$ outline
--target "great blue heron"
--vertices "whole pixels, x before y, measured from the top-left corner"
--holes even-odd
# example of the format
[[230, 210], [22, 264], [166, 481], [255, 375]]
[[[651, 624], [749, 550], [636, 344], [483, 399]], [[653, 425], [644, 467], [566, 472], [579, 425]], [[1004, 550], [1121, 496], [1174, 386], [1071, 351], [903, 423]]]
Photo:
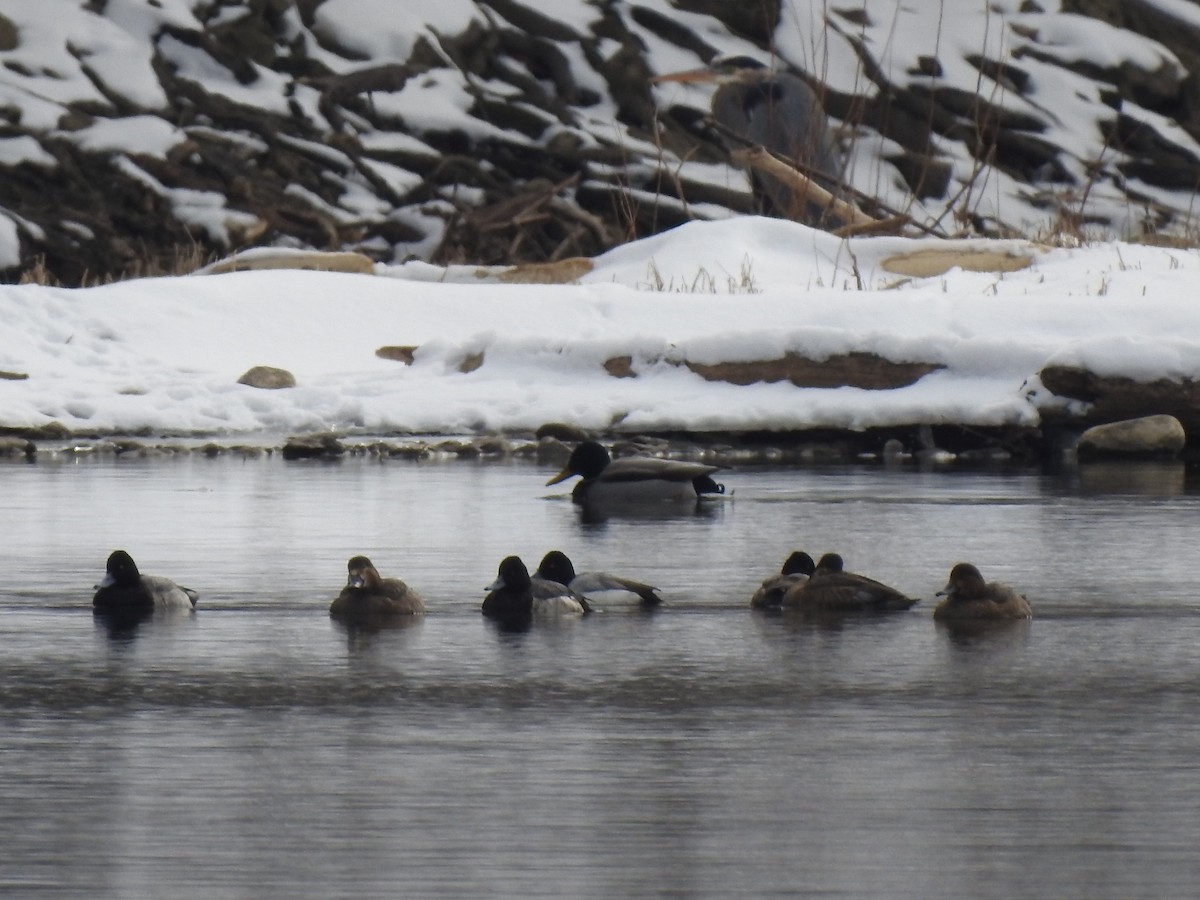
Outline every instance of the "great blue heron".
[[[706, 67], [658, 76], [654, 82], [715, 83], [719, 85], [711, 100], [712, 117], [730, 133], [744, 139], [746, 144], [762, 146], [812, 173], [819, 184], [835, 193], [842, 166], [840, 151], [830, 132], [826, 115], [814, 91], [805, 81], [791, 74], [773, 71], [750, 56], [717, 57]], [[765, 212], [787, 217], [805, 214], [804, 208], [797, 211], [791, 188], [776, 178], [757, 172], [751, 177], [761, 196]], [[726, 140], [732, 150], [746, 145]], [[821, 210], [807, 210], [819, 217]]]

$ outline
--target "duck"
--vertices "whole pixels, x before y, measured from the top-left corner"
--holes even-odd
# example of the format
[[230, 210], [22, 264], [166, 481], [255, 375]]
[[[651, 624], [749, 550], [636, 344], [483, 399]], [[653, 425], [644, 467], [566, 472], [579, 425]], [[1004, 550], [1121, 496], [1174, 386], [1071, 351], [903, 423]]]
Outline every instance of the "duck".
[[576, 476], [582, 478], [571, 491], [574, 503], [583, 504], [591, 502], [652, 502], [694, 500], [704, 495], [725, 493], [724, 485], [716, 482], [712, 476], [723, 467], [687, 461], [667, 460], [644, 456], [630, 456], [613, 460], [605, 446], [590, 440], [575, 446], [563, 470], [546, 482], [548, 487]]
[[907, 610], [920, 600], [908, 597], [901, 592], [868, 577], [845, 571], [843, 558], [838, 553], [828, 553], [820, 557], [810, 578], [788, 589], [781, 601], [781, 607], [827, 612], [890, 611]]
[[373, 619], [406, 616], [419, 616], [427, 612], [423, 598], [403, 581], [395, 578], [383, 578], [367, 556], [358, 555], [349, 559], [347, 564], [348, 576], [346, 584], [330, 606], [330, 616], [339, 619]]
[[485, 588], [489, 592], [483, 601], [482, 612], [485, 617], [508, 621], [526, 621], [536, 618], [545, 619], [583, 616], [592, 611], [586, 598], [572, 591], [566, 585], [540, 579], [535, 585], [524, 562], [517, 556], [508, 556], [500, 563], [496, 580]]
[[935, 620], [950, 621], [1012, 619], [1026, 619], [1032, 617], [1032, 608], [1026, 597], [1008, 585], [997, 582], [985, 582], [980, 570], [973, 564], [961, 562], [952, 567], [947, 584], [936, 596], [946, 597], [934, 609], [933, 616]]
[[784, 595], [792, 588], [807, 581], [815, 569], [815, 562], [807, 552], [795, 551], [788, 556], [783, 565], [780, 572], [765, 579], [752, 596], [750, 602], [751, 609], [776, 609], [780, 608]]
[[619, 592], [635, 595], [644, 609], [658, 606], [663, 602], [655, 587], [630, 579], [602, 572], [591, 572], [577, 573], [571, 560], [566, 554], [558, 550], [551, 550], [543, 558], [533, 576], [534, 582], [543, 581], [564, 585], [574, 592], [590, 599], [589, 595], [602, 592]]
[[198, 591], [180, 586], [170, 579], [162, 576], [142, 575], [130, 554], [123, 550], [114, 550], [109, 556], [106, 563], [106, 574], [98, 585], [93, 598], [93, 609], [97, 612], [142, 613], [158, 610], [193, 610], [199, 598]]

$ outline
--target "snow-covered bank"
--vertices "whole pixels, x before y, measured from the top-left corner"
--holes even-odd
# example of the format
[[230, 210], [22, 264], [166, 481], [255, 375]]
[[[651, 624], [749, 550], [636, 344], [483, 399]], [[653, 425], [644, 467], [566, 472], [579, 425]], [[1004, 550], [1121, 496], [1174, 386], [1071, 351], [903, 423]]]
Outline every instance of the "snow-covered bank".
[[[0, 379], [0, 428], [37, 428], [55, 421], [73, 432], [233, 434], [257, 432], [464, 433], [532, 429], [551, 420], [622, 432], [853, 429], [925, 423], [1037, 426], [1046, 408], [1065, 403], [1039, 387], [1038, 373], [1050, 363], [1140, 380], [1200, 378], [1200, 318], [1192, 287], [1200, 253], [1108, 242], [1075, 249], [1041, 248], [1019, 242], [975, 241], [965, 244], [885, 238], [841, 240], [790, 222], [745, 218], [693, 224], [605, 253], [575, 285], [497, 284], [466, 269], [437, 270], [425, 264], [378, 268], [376, 276], [284, 270], [139, 280], [86, 289], [0, 285], [0, 371], [25, 378]], [[888, 363], [925, 363], [932, 370], [905, 387], [798, 387], [789, 382], [741, 384], [707, 380], [687, 365], [776, 360], [789, 355], [817, 361], [864, 353]], [[955, 269], [925, 278], [897, 274], [889, 259], [929, 248], [1030, 256], [1028, 267], [1004, 273]], [[236, 382], [255, 365], [279, 366], [295, 374], [296, 388], [263, 391]], [[384, 346], [413, 348], [411, 365], [375, 355]], [[624, 377], [614, 377], [605, 364], [627, 356]]]

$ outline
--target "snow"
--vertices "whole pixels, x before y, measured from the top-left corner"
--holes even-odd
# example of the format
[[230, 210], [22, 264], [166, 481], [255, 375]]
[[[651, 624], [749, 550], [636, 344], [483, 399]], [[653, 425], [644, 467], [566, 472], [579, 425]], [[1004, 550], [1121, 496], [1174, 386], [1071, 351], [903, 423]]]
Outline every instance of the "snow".
[[[841, 240], [794, 223], [751, 217], [688, 225], [605, 253], [576, 285], [502, 284], [497, 271], [416, 263], [377, 267], [375, 276], [280, 270], [137, 280], [84, 289], [0, 285], [0, 370], [28, 374], [27, 380], [0, 380], [0, 426], [33, 428], [56, 420], [70, 429], [230, 435], [331, 429], [351, 433], [462, 433], [530, 429], [555, 420], [628, 431], [847, 428], [949, 422], [973, 425], [1038, 424], [1042, 403], [1058, 402], [1038, 388], [1037, 374], [1048, 362], [1081, 364], [1099, 373], [1146, 379], [1200, 377], [1200, 315], [1190, 293], [1200, 253], [1117, 243], [1058, 250], [1017, 241], [917, 241], [895, 238]], [[816, 359], [852, 352], [872, 352], [894, 362], [927, 362], [945, 367], [901, 389], [887, 390], [797, 388], [789, 383], [739, 385], [706, 381], [682, 364], [778, 359], [789, 352]], [[898, 275], [884, 267], [889, 256], [929, 249], [1029, 254], [1031, 266], [1004, 274], [953, 269], [925, 279]], [[238, 377], [254, 365], [281, 366], [296, 375], [297, 388], [272, 392], [238, 385]], [[412, 366], [374, 355], [385, 345], [417, 347]], [[637, 378], [615, 378], [604, 370], [605, 361], [629, 355]], [[459, 364], [481, 352], [483, 365], [465, 374]]]

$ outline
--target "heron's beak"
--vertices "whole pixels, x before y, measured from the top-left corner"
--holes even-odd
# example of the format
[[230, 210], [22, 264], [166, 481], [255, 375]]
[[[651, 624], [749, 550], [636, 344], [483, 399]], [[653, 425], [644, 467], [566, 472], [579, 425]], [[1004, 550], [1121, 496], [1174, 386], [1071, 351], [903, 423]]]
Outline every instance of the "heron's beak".
[[660, 75], [652, 78], [650, 83], [655, 84], [668, 82], [673, 83], [711, 83], [719, 79], [720, 74], [708, 67], [694, 69]]

